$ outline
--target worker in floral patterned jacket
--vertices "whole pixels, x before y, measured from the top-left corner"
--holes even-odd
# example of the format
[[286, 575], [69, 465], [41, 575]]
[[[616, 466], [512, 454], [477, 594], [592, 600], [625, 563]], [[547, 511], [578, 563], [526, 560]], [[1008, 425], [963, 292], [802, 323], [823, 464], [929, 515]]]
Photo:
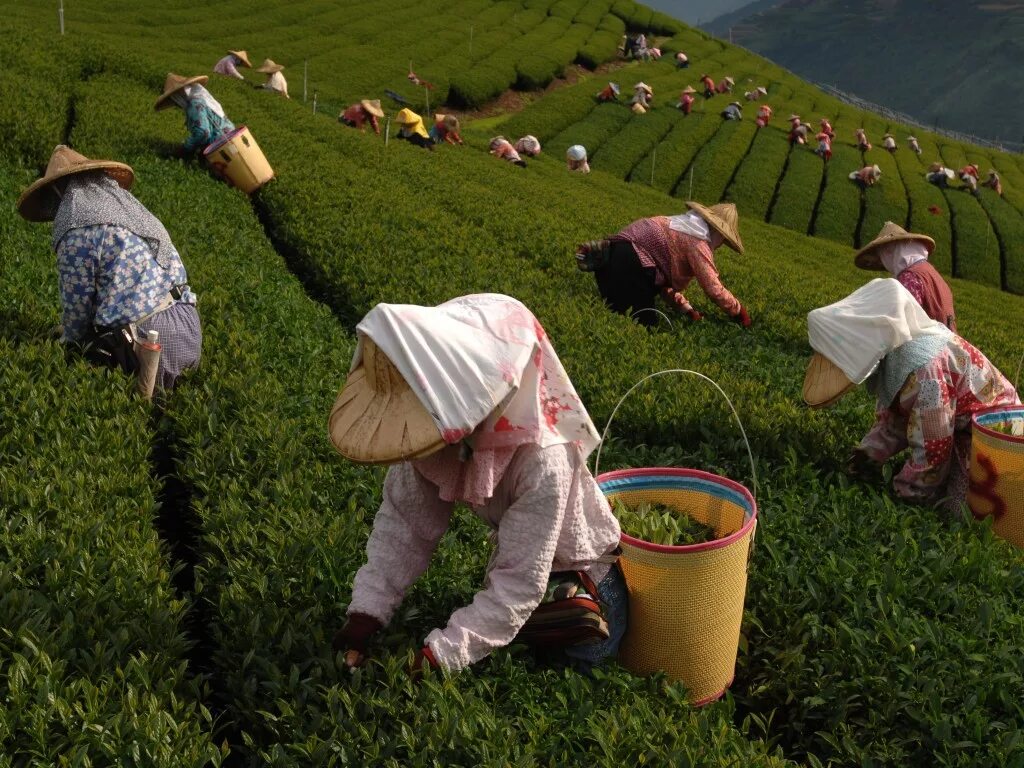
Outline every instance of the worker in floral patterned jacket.
[[156, 102], [155, 109], [159, 111], [175, 105], [185, 112], [185, 123], [188, 135], [184, 143], [177, 152], [181, 156], [186, 156], [201, 151], [236, 128], [226, 116], [222, 107], [203, 85], [208, 81], [208, 76], [199, 76], [187, 78], [168, 72], [163, 92]]
[[578, 267], [583, 271], [594, 273], [598, 288], [607, 305], [615, 312], [628, 314], [642, 324], [652, 326], [659, 320], [653, 305], [658, 294], [696, 322], [704, 317], [683, 294], [694, 278], [708, 297], [726, 313], [744, 327], [752, 325], [748, 312], [720, 281], [713, 253], [723, 242], [742, 255], [743, 247], [738, 230], [738, 218], [735, 206], [728, 202], [709, 207], [691, 201], [686, 203], [690, 211], [676, 216], [659, 216], [638, 220], [608, 239], [580, 244], [576, 255]]
[[[450, 525], [455, 504], [466, 504], [490, 527], [493, 544], [483, 587], [468, 604], [427, 635], [413, 665], [416, 671], [425, 663], [449, 672], [459, 671], [514, 641], [561, 648], [570, 658], [589, 665], [615, 656], [626, 626], [629, 596], [616, 561], [621, 529], [585, 461], [600, 439], [540, 322], [523, 304], [505, 295], [481, 294], [461, 297], [435, 307], [379, 304], [357, 326], [358, 343], [349, 376], [331, 412], [329, 428], [332, 443], [343, 456], [359, 463], [390, 464], [367, 546], [367, 561], [355, 574], [346, 624], [334, 637], [334, 649], [350, 667], [364, 663], [373, 635], [388, 623], [409, 588], [427, 570], [434, 552]], [[544, 609], [559, 598], [556, 621]]]
[[910, 233], [893, 222], [886, 222], [876, 238], [855, 254], [856, 267], [867, 270], [886, 270], [912, 294], [930, 318], [957, 332], [953, 294], [948, 285], [939, 272], [927, 261], [935, 246], [934, 240], [926, 235]]
[[[51, 246], [55, 249], [63, 315], [62, 342], [83, 345], [91, 355], [102, 343], [119, 344], [125, 339], [123, 332], [130, 329], [135, 340], [157, 330], [162, 348], [156, 382], [159, 387], [170, 389], [184, 370], [199, 365], [202, 338], [195, 297], [188, 284], [186, 270], [164, 226], [128, 191], [134, 181], [133, 169], [122, 163], [106, 160], [92, 160], [60, 144], [52, 154], [43, 177], [24, 190], [16, 204], [22, 217], [33, 222], [53, 221]], [[103, 362], [116, 362], [108, 355]], [[105, 346], [107, 353], [118, 351]]]
[[980, 351], [939, 322], [930, 319], [912, 295], [895, 279], [875, 279], [837, 303], [808, 313], [809, 341], [815, 353], [807, 369], [803, 392], [804, 400], [814, 408], [829, 406], [862, 382], [877, 398], [875, 424], [847, 460], [847, 472], [862, 479], [881, 483], [883, 463], [909, 447], [909, 459], [892, 480], [896, 495], [910, 502], [937, 505], [954, 514], [959, 512], [968, 487], [972, 413], [992, 406], [1016, 405], [1020, 402], [1013, 386]]

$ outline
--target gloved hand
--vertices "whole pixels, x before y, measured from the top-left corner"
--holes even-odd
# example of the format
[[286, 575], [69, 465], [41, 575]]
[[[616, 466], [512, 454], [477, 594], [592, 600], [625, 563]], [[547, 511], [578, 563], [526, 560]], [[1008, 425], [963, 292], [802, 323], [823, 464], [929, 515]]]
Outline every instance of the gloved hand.
[[741, 305], [738, 313], [732, 319], [741, 324], [745, 328], [750, 328], [752, 321], [746, 309]]
[[412, 663], [409, 668], [409, 674], [413, 681], [417, 681], [422, 677], [424, 669], [424, 662], [427, 662], [432, 669], [440, 669], [429, 646], [425, 645], [417, 651]]
[[692, 321], [699, 321], [703, 319], [703, 314], [701, 313], [691, 306], [687, 312]]
[[365, 614], [356, 612], [349, 615], [344, 627], [335, 634], [332, 643], [332, 647], [335, 653], [345, 652], [345, 664], [350, 668], [360, 666], [364, 663], [371, 637], [383, 627], [382, 623], [375, 618]]
[[852, 451], [845, 464], [844, 470], [850, 477], [864, 481], [871, 482], [876, 482], [881, 480], [881, 475], [882, 465], [870, 458], [864, 450], [858, 447]]
[[584, 243], [577, 246], [576, 251], [577, 266], [581, 271], [592, 272], [602, 268], [606, 265], [609, 257], [609, 244], [607, 240], [597, 240]]

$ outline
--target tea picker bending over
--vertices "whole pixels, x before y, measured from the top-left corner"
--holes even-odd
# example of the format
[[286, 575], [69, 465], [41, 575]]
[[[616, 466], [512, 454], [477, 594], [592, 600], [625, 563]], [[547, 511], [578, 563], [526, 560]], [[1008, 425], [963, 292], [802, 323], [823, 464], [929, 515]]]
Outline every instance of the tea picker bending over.
[[694, 278], [710, 299], [744, 327], [750, 327], [751, 320], [746, 310], [721, 282], [713, 253], [723, 242], [742, 255], [743, 247], [738, 230], [738, 218], [735, 206], [730, 203], [722, 203], [709, 208], [695, 202], [687, 202], [688, 212], [675, 216], [659, 216], [637, 220], [612, 237], [579, 245], [576, 256], [579, 269], [594, 273], [599, 291], [610, 309], [621, 314], [630, 314], [641, 324], [652, 326], [658, 322], [653, 303], [659, 293], [671, 304], [697, 322], [703, 317], [685, 297], [684, 292]]
[[254, 71], [267, 75], [267, 81], [259, 88], [276, 92], [286, 98], [290, 98], [288, 92], [288, 88], [286, 80], [282, 73], [285, 66], [275, 63], [272, 59], [266, 58], [261, 66]]
[[168, 72], [163, 92], [155, 104], [155, 110], [159, 111], [174, 105], [183, 110], [188, 137], [178, 151], [178, 156], [186, 156], [202, 150], [235, 129], [234, 124], [227, 118], [221, 105], [203, 85], [210, 79], [205, 75], [187, 78]]
[[[379, 304], [357, 326], [359, 340], [350, 375], [329, 417], [331, 441], [342, 455], [361, 463], [391, 464], [367, 546], [367, 561], [355, 575], [346, 624], [334, 637], [335, 652], [345, 652], [346, 665], [362, 664], [373, 635], [388, 623], [409, 587], [423, 574], [451, 521], [454, 504], [465, 503], [490, 527], [495, 545], [483, 585], [470, 604], [453, 612], [446, 625], [430, 631], [416, 660], [453, 673], [518, 640], [565, 648], [566, 655], [592, 664], [614, 656], [626, 628], [628, 595], [616, 560], [620, 532], [618, 523], [585, 462], [600, 438], [540, 323], [522, 303], [503, 295], [482, 294], [462, 297], [436, 307]], [[553, 584], [568, 585], [598, 601], [568, 621], [545, 621], [542, 603]]]
[[938, 322], [930, 319], [912, 295], [895, 279], [875, 279], [836, 304], [811, 311], [808, 316], [809, 341], [815, 353], [807, 369], [802, 396], [812, 408], [829, 406], [862, 382], [876, 398], [876, 423], [849, 457], [846, 471], [865, 480], [881, 481], [881, 464], [909, 447], [910, 456], [892, 481], [896, 495], [910, 502], [939, 505], [955, 513], [967, 496], [972, 414], [987, 407], [1020, 404], [1014, 387], [979, 350]]
[[247, 52], [243, 50], [237, 51], [232, 50], [226, 55], [218, 61], [213, 70], [216, 73], [242, 80], [246, 79], [237, 69], [239, 66], [249, 68], [252, 66], [247, 56]]
[[24, 190], [17, 203], [19, 213], [28, 221], [53, 221], [52, 245], [56, 253], [63, 318], [62, 342], [84, 344], [97, 360], [134, 370], [134, 353], [123, 331], [134, 325], [139, 336], [157, 330], [162, 348], [156, 380], [157, 386], [169, 390], [184, 370], [199, 365], [202, 338], [196, 298], [189, 287], [185, 268], [164, 226], [128, 190], [135, 180], [131, 167], [114, 161], [89, 159], [61, 144], [54, 149], [43, 177]]

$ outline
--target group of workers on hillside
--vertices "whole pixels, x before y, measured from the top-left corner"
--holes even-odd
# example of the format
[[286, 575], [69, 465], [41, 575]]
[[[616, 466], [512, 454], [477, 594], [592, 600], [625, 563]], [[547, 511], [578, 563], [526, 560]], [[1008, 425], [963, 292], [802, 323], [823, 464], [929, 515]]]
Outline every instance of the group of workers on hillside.
[[[265, 58], [262, 64], [253, 71], [267, 75], [267, 79], [265, 83], [257, 87], [275, 92], [289, 99], [287, 82], [283, 74], [284, 66], [276, 63], [271, 58]], [[238, 68], [252, 68], [247, 52], [243, 50], [236, 51], [232, 50], [216, 63], [213, 70], [216, 73], [245, 81], [245, 78]]]
[[[476, 293], [433, 307], [379, 304], [360, 321], [349, 375], [329, 415], [329, 437], [340, 454], [353, 461], [389, 465], [364, 564], [355, 574], [346, 619], [332, 643], [348, 668], [366, 663], [374, 636], [386, 626], [409, 588], [425, 571], [459, 504], [466, 504], [491, 528], [496, 544], [480, 593], [427, 635], [409, 672], [418, 676], [425, 665], [453, 673], [516, 641], [531, 643], [584, 668], [615, 656], [627, 627], [629, 595], [619, 564], [620, 525], [585, 461], [601, 439], [539, 319], [513, 297]], [[911, 456], [893, 479], [894, 493], [908, 501], [958, 510], [966, 495], [971, 415], [984, 407], [1020, 404], [1015, 388], [983, 354], [958, 334], [951, 289], [929, 262], [935, 241], [890, 223], [853, 257], [857, 268], [888, 272], [839, 301], [808, 313], [808, 335], [814, 354], [805, 374], [803, 397], [812, 408], [829, 406], [862, 382], [877, 399], [875, 423], [846, 461], [849, 474], [881, 483], [883, 463], [906, 448]], [[122, 162], [90, 159], [62, 145], [55, 148], [43, 176], [21, 192], [16, 209], [28, 221], [49, 222], [60, 282], [63, 343], [80, 344], [98, 359], [130, 370], [134, 342], [156, 330], [163, 348], [158, 377], [161, 388], [172, 389], [183, 372], [200, 364], [202, 338], [196, 295], [166, 227], [130, 193], [135, 172]], [[657, 296], [696, 323], [705, 317], [685, 295], [693, 280], [724, 313], [746, 330], [753, 324], [748, 310], [722, 282], [714, 255], [722, 244], [743, 255], [737, 208], [729, 202], [710, 206], [690, 201], [684, 213], [640, 219], [604, 239], [581, 244], [574, 253], [579, 270], [592, 273], [607, 308], [652, 328], [658, 323]], [[186, 78], [171, 74], [155, 107], [177, 106], [185, 112], [189, 151], [199, 150], [235, 129], [205, 86], [206, 76]], [[415, 143], [461, 143], [458, 122], [438, 114], [431, 132], [412, 114], [397, 119]], [[490, 142], [490, 152], [513, 163], [541, 151], [535, 136], [512, 143], [499, 135]], [[380, 102], [362, 101], [342, 112], [341, 121], [356, 128], [380, 130]], [[569, 598], [579, 597], [572, 612], [541, 612], [537, 607]], [[586, 154], [573, 147], [567, 160], [586, 165]], [[244, 50], [231, 63], [245, 66]]]

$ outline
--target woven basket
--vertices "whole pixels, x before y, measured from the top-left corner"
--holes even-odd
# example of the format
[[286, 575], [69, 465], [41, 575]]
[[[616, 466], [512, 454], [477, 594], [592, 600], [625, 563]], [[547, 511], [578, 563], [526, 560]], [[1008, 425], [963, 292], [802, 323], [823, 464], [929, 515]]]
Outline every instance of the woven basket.
[[970, 481], [967, 502], [976, 518], [993, 517], [993, 532], [1018, 547], [1024, 547], [1024, 436], [1015, 436], [995, 431], [994, 426], [1024, 422], [1024, 405], [988, 409], [975, 414], [972, 421], [972, 435]]
[[712, 542], [683, 546], [656, 545], [622, 534], [620, 563], [629, 591], [629, 625], [620, 650], [620, 662], [636, 675], [664, 671], [668, 677], [686, 684], [691, 702], [698, 706], [721, 698], [734, 676], [747, 579], [747, 567], [756, 526], [757, 510], [755, 500], [745, 487], [725, 478], [696, 470], [668, 468], [648, 468], [616, 471], [600, 475], [596, 480], [610, 501], [618, 500], [629, 506], [645, 503], [655, 503], [678, 509], [715, 530], [719, 538]]

